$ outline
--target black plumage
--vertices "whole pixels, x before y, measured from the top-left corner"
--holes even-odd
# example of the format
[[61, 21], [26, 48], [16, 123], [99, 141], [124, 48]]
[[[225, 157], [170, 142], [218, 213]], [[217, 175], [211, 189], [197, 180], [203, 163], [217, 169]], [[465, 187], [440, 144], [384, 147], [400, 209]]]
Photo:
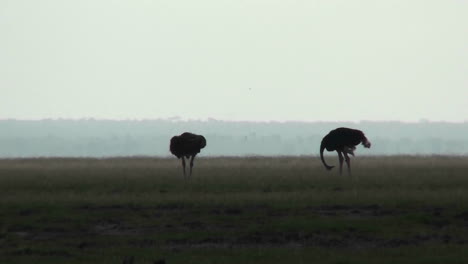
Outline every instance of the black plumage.
[[323, 154], [325, 148], [328, 151], [337, 151], [339, 157], [340, 167], [340, 174], [342, 173], [343, 155], [345, 156], [344, 159], [347, 164], [349, 174], [351, 173], [350, 164], [350, 159], [348, 154], [354, 155], [354, 151], [357, 145], [362, 144], [367, 148], [370, 148], [371, 144], [362, 131], [355, 129], [341, 127], [336, 129], [329, 132], [322, 140], [320, 147], [320, 153], [321, 159], [326, 169], [331, 170], [334, 166], [327, 165], [324, 159]]
[[189, 132], [185, 132], [179, 136], [175, 136], [171, 138], [170, 143], [170, 152], [178, 158], [183, 160], [182, 161], [184, 177], [186, 175], [185, 170], [185, 156], [188, 160], [190, 158], [190, 176], [192, 173], [193, 162], [195, 157], [206, 145], [206, 139], [201, 135], [197, 135]]

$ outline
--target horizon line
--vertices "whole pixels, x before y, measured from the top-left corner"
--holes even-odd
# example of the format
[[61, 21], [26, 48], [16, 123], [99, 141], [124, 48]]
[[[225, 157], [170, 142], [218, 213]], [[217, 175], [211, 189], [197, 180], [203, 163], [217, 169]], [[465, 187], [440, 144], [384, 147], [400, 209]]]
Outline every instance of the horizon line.
[[293, 120], [295, 119], [287, 120], [241, 120], [243, 119], [235, 120], [210, 118], [184, 118], [177, 116], [172, 117], [162, 118], [98, 118], [92, 117], [70, 118], [64, 118], [60, 117], [54, 118], [13, 118], [0, 118], [0, 121], [98, 121], [110, 121], [121, 122], [130, 121], [134, 122], [155, 121], [163, 121], [176, 123], [193, 122], [215, 122], [238, 123], [352, 123], [356, 124], [365, 123], [392, 123], [415, 124], [437, 123], [460, 124], [468, 123], [468, 120], [458, 121], [432, 120], [422, 118], [416, 121], [414, 120], [410, 121], [404, 120], [332, 120]]

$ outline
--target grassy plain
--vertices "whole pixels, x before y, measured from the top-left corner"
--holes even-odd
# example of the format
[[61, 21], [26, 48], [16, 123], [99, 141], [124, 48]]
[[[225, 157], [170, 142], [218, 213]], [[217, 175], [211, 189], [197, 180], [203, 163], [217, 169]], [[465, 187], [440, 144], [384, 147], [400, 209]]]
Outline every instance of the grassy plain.
[[[353, 160], [353, 176], [339, 175], [336, 168], [330, 172], [323, 168], [317, 157], [293, 157], [197, 158], [192, 178], [184, 179], [177, 159], [155, 159], [146, 157], [99, 159], [68, 159], [64, 158], [8, 159], [0, 160], [0, 263], [133, 263], [187, 263], [446, 263], [468, 263], [468, 157], [419, 156], [392, 156], [388, 157], [358, 157]], [[327, 157], [328, 163], [337, 165], [337, 157]]]

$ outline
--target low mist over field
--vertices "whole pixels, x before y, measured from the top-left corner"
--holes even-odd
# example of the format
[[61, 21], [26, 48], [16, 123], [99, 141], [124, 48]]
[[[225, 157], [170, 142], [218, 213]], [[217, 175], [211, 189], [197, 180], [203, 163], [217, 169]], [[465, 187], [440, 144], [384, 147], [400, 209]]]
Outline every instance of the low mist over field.
[[282, 155], [317, 155], [321, 139], [332, 129], [343, 126], [363, 130], [372, 143], [372, 149], [358, 148], [356, 155], [397, 155], [401, 154], [420, 155], [468, 155], [468, 123], [421, 122], [413, 123], [391, 122], [281, 122], [230, 122], [211, 119], [203, 121], [184, 121], [177, 119], [126, 121], [84, 119], [78, 120], [48, 120], [32, 121], [4, 120], [0, 121], [0, 157], [75, 156], [103, 157], [110, 156], [170, 156], [168, 147], [170, 138], [186, 131], [202, 134], [207, 138], [207, 147], [202, 151], [201, 156], [234, 156], [257, 155], [273, 156]]

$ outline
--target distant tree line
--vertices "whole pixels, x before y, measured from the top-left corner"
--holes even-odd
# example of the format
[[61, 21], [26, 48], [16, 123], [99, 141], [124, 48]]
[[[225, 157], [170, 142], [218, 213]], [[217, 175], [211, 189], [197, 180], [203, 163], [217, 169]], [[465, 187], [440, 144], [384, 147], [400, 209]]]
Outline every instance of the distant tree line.
[[399, 154], [422, 155], [468, 155], [468, 123], [421, 122], [415, 123], [389, 122], [371, 122], [366, 121], [357, 123], [321, 122], [230, 122], [211, 119], [204, 121], [182, 121], [177, 119], [143, 120], [126, 120], [122, 121], [86, 119], [78, 120], [57, 120], [26, 121], [22, 120], [0, 120], [0, 158], [17, 157], [30, 157], [59, 156], [72, 157], [143, 156], [169, 156], [169, 141], [172, 136], [188, 131], [204, 135], [207, 140], [207, 146], [203, 151], [203, 156], [286, 155], [317, 155], [322, 137], [334, 128], [344, 126], [363, 130], [372, 143], [372, 148], [368, 151], [359, 151], [357, 155], [395, 155]]

